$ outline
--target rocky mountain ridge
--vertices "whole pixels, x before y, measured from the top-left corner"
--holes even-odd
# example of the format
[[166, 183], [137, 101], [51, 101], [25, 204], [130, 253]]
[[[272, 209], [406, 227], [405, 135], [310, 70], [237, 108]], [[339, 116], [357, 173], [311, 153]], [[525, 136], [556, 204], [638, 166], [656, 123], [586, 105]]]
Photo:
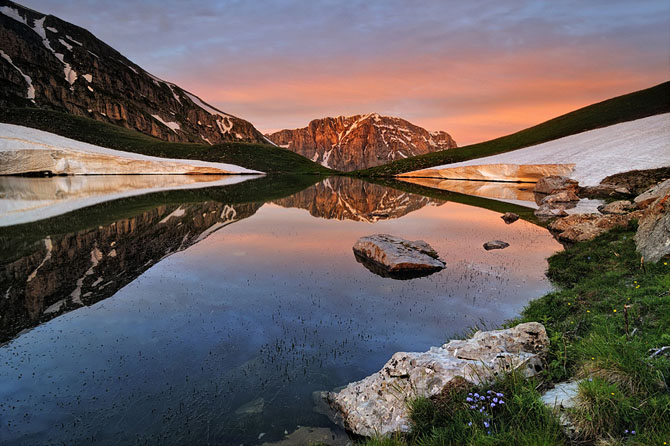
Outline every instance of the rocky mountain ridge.
[[228, 141], [267, 142], [263, 136], [251, 123], [212, 107], [190, 92], [150, 74], [86, 30], [51, 15], [43, 14], [7, 0], [0, 0], [0, 74], [0, 105], [4, 107], [36, 107], [57, 110], [114, 124], [141, 132], [167, 141], [207, 143], [212, 144]]
[[363, 115], [328, 117], [311, 121], [307, 127], [291, 130], [285, 129], [265, 136], [274, 143], [293, 151], [327, 167], [344, 171], [349, 171], [377, 166], [388, 162], [413, 156], [457, 147], [456, 143], [450, 135], [444, 131], [430, 132], [403, 119], [371, 113]]

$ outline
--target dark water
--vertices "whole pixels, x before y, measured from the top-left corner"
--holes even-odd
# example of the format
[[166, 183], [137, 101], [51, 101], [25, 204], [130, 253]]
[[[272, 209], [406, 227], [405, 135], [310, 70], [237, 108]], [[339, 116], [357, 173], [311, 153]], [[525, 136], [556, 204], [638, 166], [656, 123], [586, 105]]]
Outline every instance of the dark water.
[[[351, 179], [333, 178], [282, 198], [248, 200], [245, 194], [265, 179], [184, 195], [175, 193], [144, 200], [135, 198], [81, 210], [40, 223], [0, 229], [3, 256], [0, 273], [0, 332], [7, 343], [0, 348], [0, 444], [255, 444], [277, 441], [300, 426], [332, 427], [327, 417], [314, 411], [312, 392], [332, 389], [377, 371], [394, 352], [425, 350], [477, 325], [491, 328], [516, 315], [528, 301], [550, 289], [544, 274], [547, 256], [561, 248], [544, 229], [522, 220], [507, 226], [494, 211], [412, 194]], [[448, 264], [446, 270], [415, 280], [395, 280], [374, 275], [355, 260], [351, 247], [359, 236], [384, 233], [428, 241]], [[485, 251], [481, 244], [492, 239], [506, 240], [512, 246], [502, 251]]]

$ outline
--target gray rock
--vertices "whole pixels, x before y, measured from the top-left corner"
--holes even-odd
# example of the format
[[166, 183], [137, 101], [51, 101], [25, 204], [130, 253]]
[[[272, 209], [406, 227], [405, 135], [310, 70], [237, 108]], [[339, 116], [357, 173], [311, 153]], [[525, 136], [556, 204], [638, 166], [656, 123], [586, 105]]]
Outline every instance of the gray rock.
[[603, 214], [610, 214], [621, 215], [626, 214], [632, 211], [635, 207], [633, 203], [627, 200], [619, 200], [621, 201], [616, 201], [606, 204], [597, 207], [597, 210]]
[[556, 384], [554, 388], [549, 390], [543, 394], [541, 398], [545, 405], [554, 408], [571, 408], [576, 406], [579, 383], [579, 381], [569, 381], [557, 384]]
[[559, 191], [567, 190], [576, 191], [578, 188], [578, 182], [567, 177], [563, 176], [552, 175], [540, 178], [535, 187], [535, 193], [552, 194]]
[[428, 244], [422, 240], [410, 241], [399, 237], [386, 234], [377, 234], [360, 238], [353, 246], [354, 253], [359, 257], [366, 259], [385, 270], [392, 273], [411, 272], [423, 273], [439, 271], [445, 267], [445, 263], [439, 259], [436, 251]]
[[635, 237], [635, 241], [638, 252], [644, 257], [645, 262], [656, 262], [670, 253], [670, 190], [665, 195], [657, 199], [647, 207], [642, 215], [639, 219], [638, 229]]
[[485, 250], [503, 249], [510, 246], [509, 243], [499, 240], [495, 240], [493, 241], [485, 242], [483, 246]]
[[328, 402], [340, 415], [344, 427], [356, 434], [365, 436], [382, 435], [408, 431], [410, 427], [407, 402], [418, 397], [431, 397], [437, 395], [454, 379], [464, 379], [474, 384], [489, 382], [496, 374], [517, 368], [527, 376], [532, 376], [542, 371], [542, 356], [548, 350], [549, 341], [544, 326], [536, 322], [529, 322], [507, 329], [476, 333], [470, 340], [453, 340], [441, 347], [432, 347], [428, 352], [416, 353], [399, 352], [393, 355], [380, 371], [357, 382], [352, 383], [339, 392], [326, 394]]
[[666, 180], [649, 189], [636, 197], [634, 201], [638, 208], [644, 208], [658, 199], [670, 193], [670, 180]]
[[516, 214], [512, 212], [508, 212], [504, 214], [501, 217], [504, 221], [506, 224], [510, 224], [516, 221], [520, 218], [519, 215]]

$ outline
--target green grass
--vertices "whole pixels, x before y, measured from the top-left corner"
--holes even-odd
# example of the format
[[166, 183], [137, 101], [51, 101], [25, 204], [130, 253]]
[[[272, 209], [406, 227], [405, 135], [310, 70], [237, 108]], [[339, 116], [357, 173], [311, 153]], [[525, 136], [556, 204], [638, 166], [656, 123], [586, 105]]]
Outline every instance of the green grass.
[[670, 81], [654, 87], [614, 98], [582, 108], [521, 131], [496, 139], [459, 148], [430, 153], [395, 161], [388, 164], [350, 173], [359, 176], [391, 176], [406, 172], [498, 154], [538, 144], [593, 129], [663, 113], [670, 112]]
[[[539, 321], [545, 325], [551, 341], [545, 374], [533, 379], [524, 379], [514, 374], [502, 377], [488, 387], [464, 386], [433, 399], [421, 399], [411, 403], [413, 430], [407, 436], [397, 436], [382, 444], [373, 439], [365, 444], [414, 445], [561, 445], [569, 444], [640, 445], [662, 445], [670, 441], [670, 356], [650, 357], [650, 349], [670, 345], [670, 258], [654, 264], [642, 264], [633, 241], [635, 227], [612, 230], [590, 242], [580, 243], [549, 258], [548, 277], [558, 286], [557, 290], [531, 302], [518, 319], [508, 322], [508, 326], [529, 321]], [[580, 379], [579, 404], [567, 414], [579, 431], [576, 437], [569, 437], [560, 430], [555, 415], [541, 404], [538, 390], [572, 378]], [[491, 433], [486, 431], [478, 414], [470, 410], [465, 399], [470, 392], [490, 390], [505, 393], [507, 406], [493, 415]]]
[[49, 132], [80, 141], [113, 149], [160, 157], [192, 159], [214, 162], [221, 162], [234, 164], [268, 173], [318, 174], [325, 175], [335, 172], [289, 150], [270, 145], [232, 142], [219, 144], [212, 146], [203, 144], [166, 142], [123, 127], [61, 112], [34, 108], [1, 108], [0, 113], [0, 122], [21, 125]]

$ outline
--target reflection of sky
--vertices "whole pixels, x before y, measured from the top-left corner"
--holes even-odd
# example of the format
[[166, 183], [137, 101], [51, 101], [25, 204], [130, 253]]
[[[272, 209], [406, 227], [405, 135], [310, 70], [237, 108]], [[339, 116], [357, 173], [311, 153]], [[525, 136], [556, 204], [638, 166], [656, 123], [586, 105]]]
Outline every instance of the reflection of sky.
[[564, 1], [452, 1], [354, 0], [343, 2], [331, 0], [199, 1], [158, 0], [105, 2], [92, 0], [27, 0], [26, 5], [83, 26], [144, 68], [198, 94], [224, 110], [250, 120], [262, 131], [301, 127], [313, 118], [374, 112], [401, 116], [429, 129], [450, 131], [460, 145], [475, 142], [515, 131], [584, 105], [666, 81], [669, 73], [670, 35], [670, 3], [666, 0], [634, 2], [626, 0]]
[[[13, 401], [0, 407], [0, 420], [13, 426], [2, 434], [12, 441], [18, 431], [35, 433], [24, 444], [62, 439], [67, 443], [109, 440], [124, 442], [163, 439], [166, 444], [188, 444], [206, 437], [217, 443], [247, 444], [266, 431], [265, 441], [302, 425], [326, 425], [328, 420], [312, 411], [311, 391], [330, 389], [374, 372], [397, 350], [424, 350], [481, 322], [492, 327], [515, 315], [529, 299], [549, 290], [544, 276], [545, 258], [559, 247], [546, 230], [522, 221], [507, 226], [494, 212], [448, 202], [440, 207], [428, 206], [398, 219], [374, 224], [313, 218], [304, 210], [264, 205], [255, 215], [216, 232], [202, 242], [163, 260], [112, 297], [92, 306], [63, 315], [23, 335], [0, 350], [0, 401]], [[377, 277], [355, 261], [351, 247], [359, 236], [386, 231], [406, 238], [427, 240], [447, 263], [447, 269], [428, 277], [406, 282]], [[264, 411], [258, 415], [240, 415], [234, 411], [256, 398], [264, 398]], [[481, 243], [499, 237], [512, 245], [503, 251], [484, 252]]]

